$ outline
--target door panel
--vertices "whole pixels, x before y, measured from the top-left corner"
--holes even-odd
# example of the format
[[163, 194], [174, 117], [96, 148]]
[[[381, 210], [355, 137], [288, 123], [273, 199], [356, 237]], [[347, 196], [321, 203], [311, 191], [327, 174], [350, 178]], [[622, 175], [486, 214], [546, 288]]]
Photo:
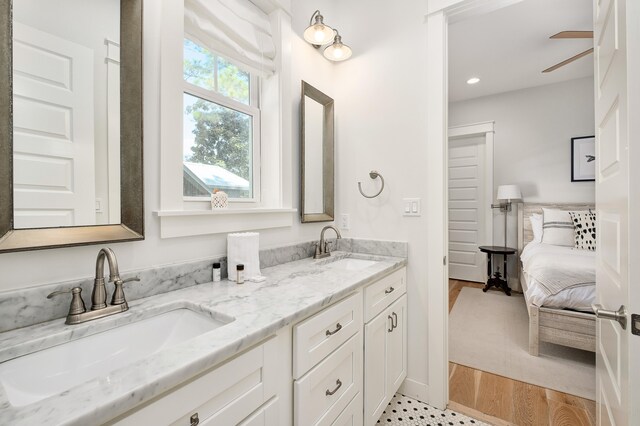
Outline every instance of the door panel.
[[393, 395], [401, 385], [407, 374], [407, 354], [406, 350], [407, 346], [407, 337], [406, 316], [407, 296], [405, 295], [389, 307], [389, 312], [394, 321], [394, 327], [392, 332], [388, 333], [387, 338], [387, 378], [388, 394]]
[[[637, 196], [629, 185], [629, 167], [628, 92], [627, 53], [626, 0], [594, 0], [595, 83], [596, 165], [596, 200], [597, 220], [596, 285], [597, 301], [606, 310], [617, 310], [622, 304], [631, 309], [629, 279], [629, 264], [635, 240], [630, 238], [629, 217], [629, 207], [630, 199]], [[625, 331], [616, 321], [597, 319], [596, 375], [598, 424], [626, 425], [635, 424], [630, 415], [630, 362], [638, 358], [638, 353], [630, 357], [629, 347], [630, 331], [628, 326]]]
[[96, 224], [95, 209], [94, 144], [93, 53], [91, 49], [51, 35], [19, 23], [14, 23], [14, 83], [14, 210], [15, 228], [29, 228], [90, 225]]
[[452, 140], [449, 143], [448, 161], [449, 217], [449, 276], [455, 279], [482, 282], [486, 279], [485, 257], [478, 251], [478, 246], [485, 243], [486, 234], [485, 223], [486, 207], [485, 192], [485, 137], [475, 137]]
[[387, 346], [386, 341], [390, 323], [388, 319], [387, 311], [383, 311], [370, 322], [365, 325], [364, 396], [365, 400], [364, 404], [365, 424], [369, 425], [375, 424], [381, 415], [387, 403], [386, 368], [386, 360], [387, 356], [386, 351]]

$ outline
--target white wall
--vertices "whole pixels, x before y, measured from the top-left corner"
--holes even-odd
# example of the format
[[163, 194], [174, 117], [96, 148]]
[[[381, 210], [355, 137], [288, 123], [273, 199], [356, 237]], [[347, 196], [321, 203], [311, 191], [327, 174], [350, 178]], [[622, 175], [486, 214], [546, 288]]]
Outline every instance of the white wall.
[[[584, 78], [555, 84], [456, 102], [449, 105], [449, 124], [454, 126], [485, 121], [495, 121], [494, 150], [494, 200], [499, 184], [519, 184], [525, 202], [562, 202], [595, 203], [595, 182], [571, 182], [571, 137], [594, 135], [594, 99], [592, 78]], [[504, 215], [494, 209], [494, 244], [504, 244]], [[508, 230], [508, 244], [512, 247], [517, 247], [517, 215], [515, 210], [509, 215]], [[510, 273], [515, 274], [514, 263]]]
[[[160, 239], [159, 219], [152, 213], [160, 208], [160, 137], [159, 132], [160, 78], [160, 40], [161, 2], [146, 2], [144, 9], [144, 110], [145, 225], [146, 240], [139, 242], [106, 244], [116, 251], [121, 271], [127, 271], [212, 257], [226, 253], [226, 235], [210, 235], [182, 238]], [[95, 258], [100, 246], [94, 246], [0, 254], [0, 291], [15, 289], [93, 276], [95, 268]], [[293, 169], [294, 208], [299, 205], [299, 164], [298, 157], [300, 80], [304, 79], [331, 96], [333, 92], [333, 65], [329, 63], [301, 38], [299, 27], [305, 26], [315, 7], [304, 7], [311, 1], [303, 0], [294, 3], [294, 38], [292, 42], [293, 67], [292, 72], [293, 96], [290, 106], [293, 120], [294, 160]], [[261, 247], [270, 247], [319, 238], [320, 230], [327, 223], [315, 224], [301, 224], [296, 219], [293, 227], [261, 231]]]
[[[424, 77], [427, 68], [426, 53], [425, 1], [419, 0], [405, 0], [391, 3], [381, 0], [351, 0], [338, 3], [337, 15], [325, 14], [326, 22], [338, 28], [344, 42], [352, 47], [354, 54], [350, 60], [336, 65], [336, 79], [340, 88], [336, 97], [337, 167], [336, 171], [337, 215], [344, 213], [351, 216], [351, 230], [345, 233], [356, 237], [407, 241], [409, 245], [408, 288], [409, 299], [408, 316], [408, 385], [404, 391], [425, 401], [428, 381], [427, 312], [426, 217], [402, 217], [403, 198], [422, 198], [422, 210], [430, 208], [425, 185], [429, 171], [425, 168], [426, 148], [425, 104], [422, 94], [426, 92]], [[370, 193], [379, 189], [379, 181], [373, 183], [367, 174], [373, 169], [378, 170], [386, 180], [385, 191], [376, 199], [365, 199], [358, 191], [357, 182], [362, 181], [364, 190]]]

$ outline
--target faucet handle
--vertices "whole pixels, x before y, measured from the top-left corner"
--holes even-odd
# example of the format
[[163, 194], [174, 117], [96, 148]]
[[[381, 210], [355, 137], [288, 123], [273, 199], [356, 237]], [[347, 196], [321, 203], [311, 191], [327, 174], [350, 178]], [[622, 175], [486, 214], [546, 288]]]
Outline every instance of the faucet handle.
[[86, 308], [83, 300], [81, 296], [82, 290], [80, 287], [74, 287], [71, 289], [55, 291], [51, 293], [46, 298], [51, 299], [54, 297], [62, 294], [71, 293], [72, 297], [71, 303], [69, 311], [69, 315], [73, 315], [80, 314], [86, 312]]
[[320, 242], [314, 243], [315, 245], [315, 256], [319, 256], [321, 253], [321, 251]]
[[332, 248], [332, 244], [334, 244], [330, 241], [325, 241], [324, 250], [325, 253], [330, 253]]
[[118, 279], [114, 281], [115, 287], [113, 295], [111, 301], [111, 305], [121, 305], [126, 303], [126, 301], [123, 289], [123, 284], [127, 282], [140, 281], [140, 277], [132, 277], [124, 280]]

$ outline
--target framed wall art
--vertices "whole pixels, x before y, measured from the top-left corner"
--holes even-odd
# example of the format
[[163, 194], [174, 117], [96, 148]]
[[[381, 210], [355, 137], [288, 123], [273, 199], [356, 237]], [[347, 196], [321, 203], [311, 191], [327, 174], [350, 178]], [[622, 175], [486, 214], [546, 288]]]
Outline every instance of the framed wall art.
[[580, 137], [575, 137], [571, 139], [571, 182], [590, 181], [595, 181], [596, 162], [595, 145], [595, 136], [584, 136]]

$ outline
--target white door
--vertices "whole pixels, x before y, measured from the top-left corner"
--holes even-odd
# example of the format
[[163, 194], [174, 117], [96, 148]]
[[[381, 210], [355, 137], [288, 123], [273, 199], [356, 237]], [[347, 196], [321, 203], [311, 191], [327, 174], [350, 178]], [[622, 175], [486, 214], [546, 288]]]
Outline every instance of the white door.
[[478, 250], [478, 246], [484, 244], [486, 240], [486, 232], [485, 219], [486, 211], [489, 207], [485, 198], [485, 175], [486, 171], [485, 150], [485, 136], [473, 136], [449, 141], [448, 162], [449, 225], [449, 277], [453, 279], [480, 282], [486, 281], [486, 257]]
[[93, 95], [93, 50], [21, 24], [13, 23], [13, 71], [14, 177], [14, 228], [25, 228], [90, 225], [95, 224], [94, 132]]
[[[639, 221], [638, 210], [640, 199], [636, 172], [628, 167], [633, 164], [636, 170], [640, 157], [638, 151], [640, 134], [636, 122], [640, 97], [638, 68], [640, 57], [638, 22], [640, 11], [636, 0], [594, 0], [595, 43], [595, 69], [596, 171], [597, 247], [596, 257], [597, 303], [607, 310], [616, 310], [623, 304], [629, 313], [640, 310], [638, 264], [640, 256], [640, 233], [636, 224], [629, 221]], [[631, 334], [631, 323], [624, 329], [618, 322], [598, 318], [596, 360], [597, 422], [603, 425], [640, 425], [639, 407], [640, 401], [640, 366], [639, 337]]]
[[387, 334], [387, 380], [388, 394], [392, 395], [399, 389], [407, 374], [407, 333], [406, 318], [407, 296], [405, 295], [391, 305], [387, 312], [393, 322], [393, 327], [391, 332]]
[[382, 414], [386, 406], [388, 398], [386, 380], [387, 372], [386, 368], [387, 364], [387, 335], [392, 326], [385, 310], [371, 321], [365, 325], [364, 368], [364, 403], [365, 425], [371, 425], [375, 424]]

